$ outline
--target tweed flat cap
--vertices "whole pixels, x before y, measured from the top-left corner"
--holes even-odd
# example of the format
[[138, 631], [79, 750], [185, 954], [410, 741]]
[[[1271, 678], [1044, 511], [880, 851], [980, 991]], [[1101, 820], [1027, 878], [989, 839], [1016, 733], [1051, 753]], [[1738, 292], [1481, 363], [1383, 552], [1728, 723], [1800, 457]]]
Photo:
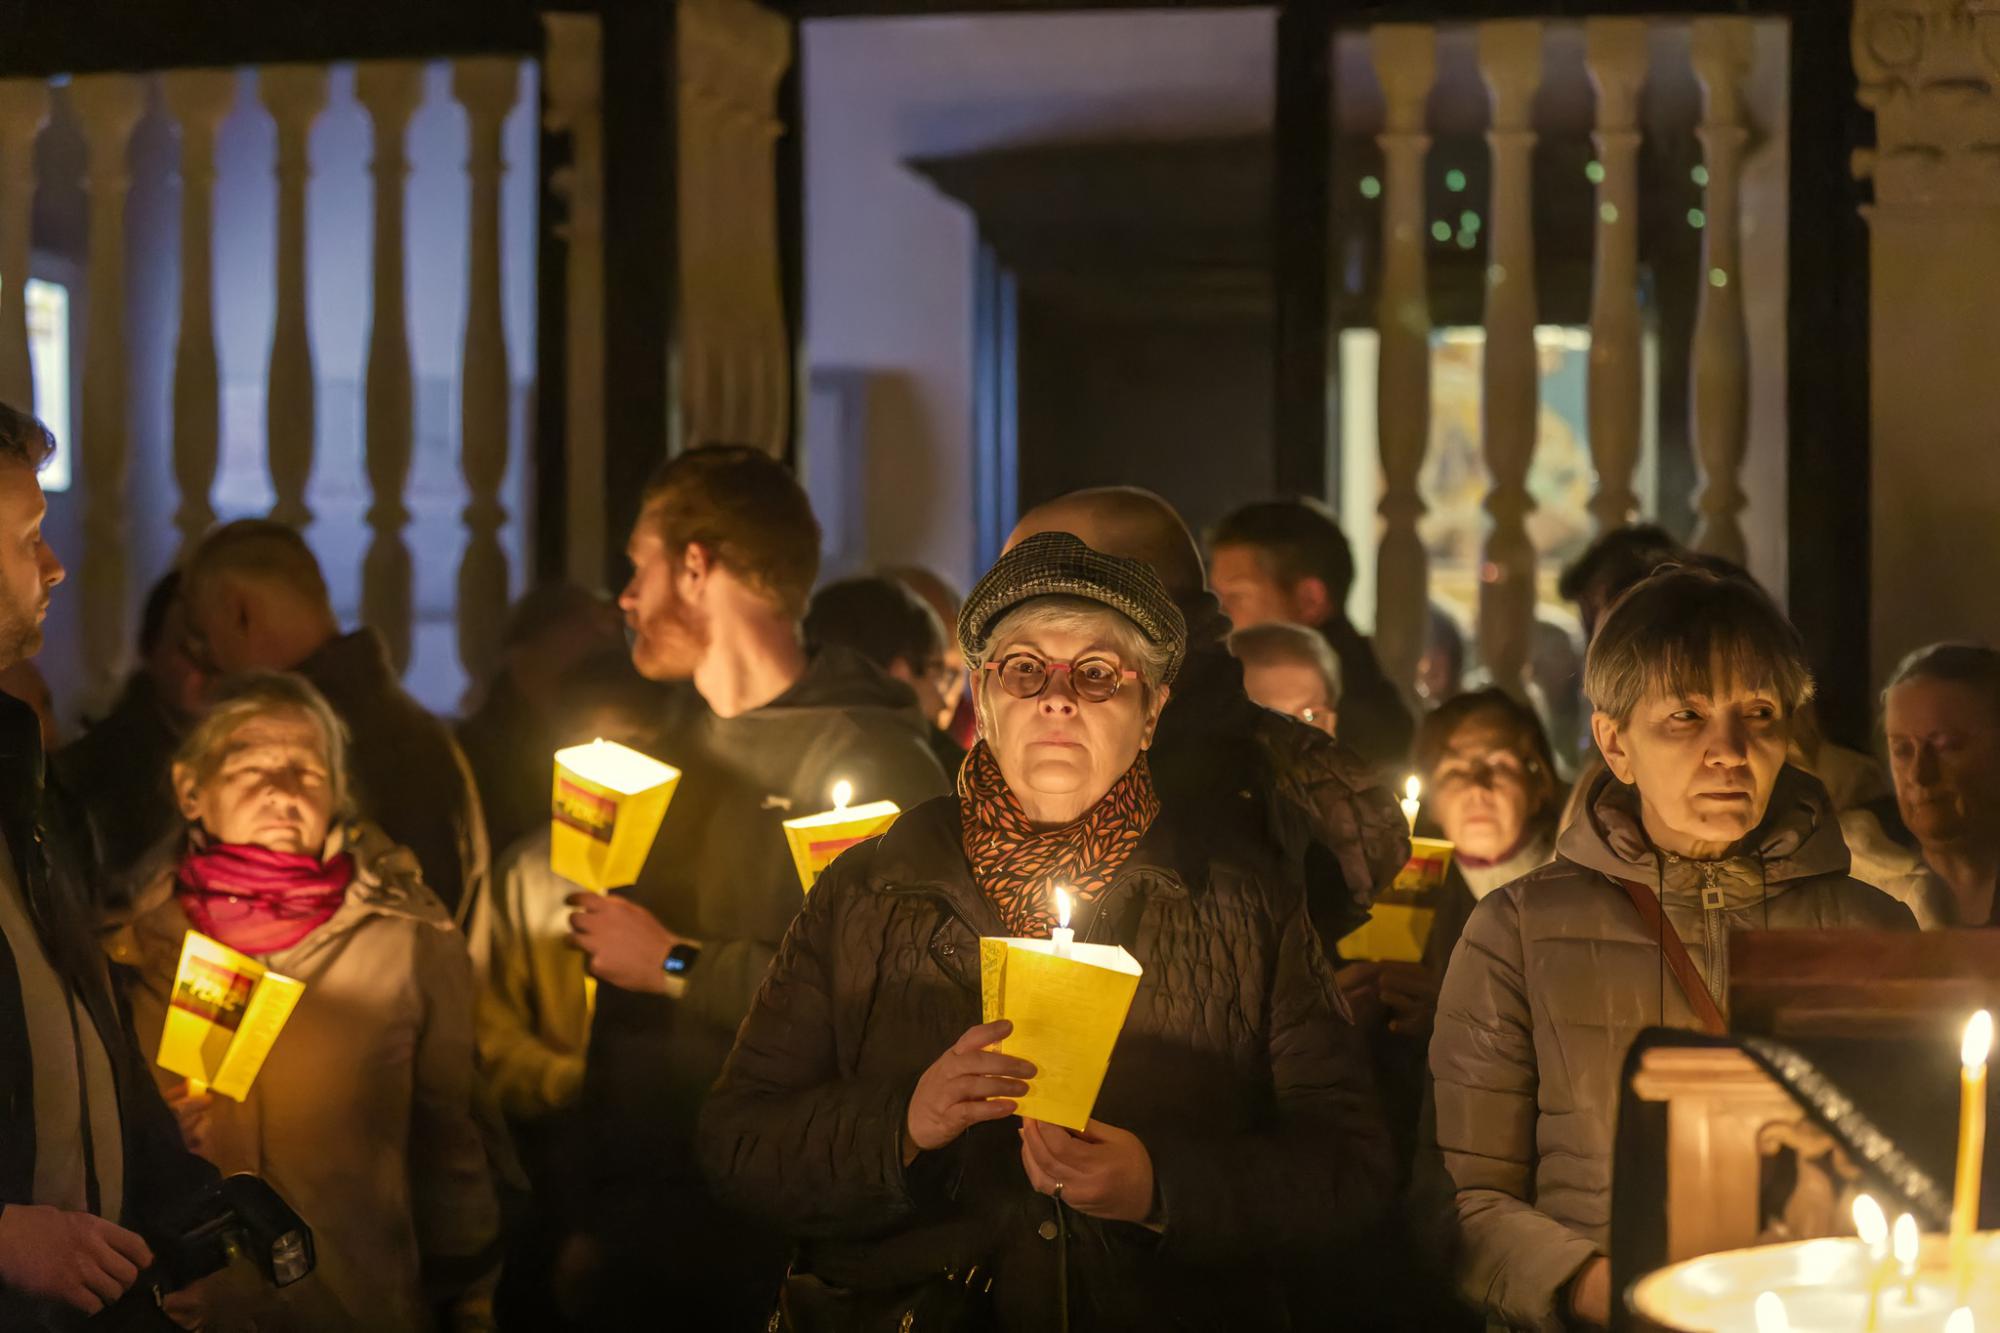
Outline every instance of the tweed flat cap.
[[969, 659], [982, 652], [991, 629], [1006, 613], [1026, 601], [1043, 596], [1069, 596], [1098, 602], [1132, 620], [1149, 642], [1168, 649], [1168, 661], [1161, 683], [1172, 683], [1186, 655], [1187, 633], [1184, 617], [1152, 567], [1142, 561], [1100, 553], [1069, 532], [1043, 532], [1026, 539], [1003, 555], [971, 591], [962, 607], [957, 628], [958, 644]]

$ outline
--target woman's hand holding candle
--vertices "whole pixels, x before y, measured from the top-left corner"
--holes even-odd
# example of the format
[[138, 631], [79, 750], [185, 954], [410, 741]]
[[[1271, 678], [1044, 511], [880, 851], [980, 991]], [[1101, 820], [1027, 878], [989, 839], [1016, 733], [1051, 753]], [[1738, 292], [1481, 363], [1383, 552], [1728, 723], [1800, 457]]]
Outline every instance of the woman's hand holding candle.
[[208, 1113], [213, 1097], [199, 1080], [184, 1079], [181, 1084], [164, 1095], [164, 1100], [176, 1118], [184, 1144], [189, 1151], [205, 1158], [208, 1154], [210, 1146], [208, 1134]]
[[1079, 1213], [1102, 1219], [1148, 1225], [1153, 1222], [1155, 1179], [1149, 1152], [1134, 1134], [1091, 1118], [1083, 1134], [1036, 1120], [1024, 1119], [1021, 1129], [1023, 1165], [1035, 1190], [1056, 1197]]
[[1012, 1033], [1012, 1023], [1004, 1019], [971, 1027], [923, 1073], [913, 1091], [906, 1112], [903, 1137], [903, 1162], [908, 1166], [920, 1152], [940, 1149], [955, 1141], [973, 1124], [1005, 1118], [1016, 1111], [1016, 1099], [1028, 1092], [1027, 1083], [1037, 1072], [1033, 1063], [989, 1049]]

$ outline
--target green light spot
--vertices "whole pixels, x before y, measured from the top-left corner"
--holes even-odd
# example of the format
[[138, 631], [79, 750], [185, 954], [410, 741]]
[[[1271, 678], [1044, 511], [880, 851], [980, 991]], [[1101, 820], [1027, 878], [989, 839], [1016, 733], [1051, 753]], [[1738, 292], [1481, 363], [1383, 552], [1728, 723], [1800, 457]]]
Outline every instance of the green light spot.
[[1449, 224], [1442, 220], [1432, 223], [1431, 232], [1435, 240], [1441, 243], [1450, 240], [1452, 232]]
[[1476, 233], [1469, 231], [1460, 231], [1456, 238], [1459, 248], [1463, 250], [1471, 250], [1476, 244]]
[[1480, 228], [1481, 224], [1481, 218], [1475, 211], [1467, 210], [1461, 213], [1459, 220], [1460, 229], [1476, 233]]
[[1465, 173], [1461, 170], [1455, 168], [1448, 170], [1445, 174], [1444, 180], [1447, 190], [1455, 193], [1461, 192], [1466, 188], [1467, 180]]
[[1709, 269], [1709, 281], [1712, 286], [1718, 288], [1727, 287], [1729, 280], [1729, 274], [1723, 269], [1718, 267]]
[[1599, 211], [1602, 221], [1607, 224], [1615, 224], [1619, 218], [1619, 212], [1615, 205], [1607, 202], [1601, 205]]
[[1584, 169], [1584, 173], [1589, 181], [1593, 183], [1600, 183], [1604, 180], [1606, 173], [1603, 164], [1599, 161], [1593, 159], [1587, 162]]
[[1371, 174], [1362, 178], [1359, 184], [1360, 192], [1365, 199], [1376, 199], [1382, 194], [1382, 186], [1380, 180]]
[[1708, 170], [1704, 164], [1697, 164], [1691, 169], [1690, 176], [1695, 185], [1706, 187], [1710, 179]]
[[1704, 228], [1706, 220], [1705, 212], [1699, 208], [1693, 208], [1688, 211], [1687, 218], [1689, 226], [1696, 229]]

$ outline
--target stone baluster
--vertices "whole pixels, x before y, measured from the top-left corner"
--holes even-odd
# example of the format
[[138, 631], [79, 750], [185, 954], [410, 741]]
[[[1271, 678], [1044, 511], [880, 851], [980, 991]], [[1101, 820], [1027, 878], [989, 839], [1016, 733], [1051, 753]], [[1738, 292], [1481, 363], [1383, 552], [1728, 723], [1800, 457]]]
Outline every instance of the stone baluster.
[[1493, 167], [1486, 294], [1482, 418], [1485, 458], [1492, 481], [1485, 506], [1493, 519], [1481, 572], [1478, 624], [1481, 657], [1495, 686], [1521, 694], [1536, 604], [1536, 557], [1524, 520], [1534, 505], [1525, 484], [1538, 433], [1539, 393], [1531, 176], [1535, 134], [1531, 122], [1532, 102], [1541, 78], [1542, 23], [1537, 19], [1484, 22], [1478, 27], [1478, 59], [1492, 104], [1488, 138]]
[[1743, 156], [1748, 137], [1742, 87], [1752, 60], [1752, 24], [1743, 18], [1703, 18], [1692, 22], [1692, 64], [1703, 95], [1703, 116], [1696, 135], [1702, 144], [1707, 177], [1699, 296], [1693, 336], [1690, 413], [1701, 488], [1696, 503], [1698, 523], [1694, 539], [1697, 549], [1741, 562], [1747, 555], [1739, 516], [1746, 503], [1740, 475], [1747, 447], [1749, 346], [1741, 291], [1739, 190]]
[[275, 496], [271, 518], [303, 529], [312, 519], [305, 497], [316, 449], [316, 398], [306, 284], [306, 231], [307, 187], [311, 171], [309, 147], [311, 128], [327, 101], [327, 69], [313, 65], [275, 65], [259, 70], [260, 95], [276, 126], [277, 238], [275, 319], [266, 398], [267, 459]]
[[570, 159], [551, 184], [566, 204], [566, 219], [558, 230], [566, 245], [564, 292], [564, 453], [566, 469], [566, 573], [581, 586], [596, 588], [604, 583], [607, 561], [605, 471], [605, 359], [600, 19], [589, 13], [544, 14], [548, 42], [543, 64], [547, 130], [569, 137]]
[[129, 185], [127, 156], [131, 134], [146, 106], [146, 85], [140, 77], [120, 74], [78, 76], [69, 92], [82, 125], [87, 149], [86, 185], [89, 202], [86, 277], [86, 346], [83, 371], [83, 409], [77, 443], [85, 497], [82, 585], [85, 698], [107, 699], [124, 666], [127, 623], [126, 495], [129, 469], [128, 368], [124, 324], [126, 294], [125, 207]]
[[423, 65], [414, 61], [371, 61], [356, 67], [355, 95], [370, 117], [373, 139], [371, 169], [374, 197], [371, 324], [365, 375], [365, 466], [372, 499], [366, 515], [371, 534], [362, 565], [361, 620], [382, 634], [397, 671], [408, 667], [413, 630], [413, 563], [403, 535], [411, 513], [404, 497], [414, 450], [414, 380], [406, 310], [405, 184], [410, 169], [406, 151], [406, 130], [423, 97]]
[[34, 410], [33, 380], [28, 338], [25, 284], [29, 277], [35, 180], [34, 146], [47, 117], [49, 99], [47, 85], [39, 79], [0, 80], [0, 401], [24, 411]]
[[1641, 449], [1643, 380], [1638, 265], [1638, 157], [1642, 137], [1638, 127], [1638, 97], [1646, 75], [1648, 22], [1643, 19], [1606, 18], [1585, 21], [1586, 61], [1597, 99], [1594, 142], [1601, 173], [1597, 186], [1588, 391], [1589, 442], [1597, 480], [1591, 507], [1600, 532], [1621, 526], [1635, 519], [1639, 504], [1632, 484]]
[[174, 364], [172, 458], [180, 498], [174, 519], [183, 553], [188, 552], [215, 521], [211, 496], [218, 466], [220, 429], [219, 372], [213, 313], [213, 204], [216, 136], [237, 95], [236, 74], [226, 70], [179, 70], [163, 75], [164, 99], [180, 130], [181, 166], [180, 312]]
[[454, 69], [454, 95], [466, 108], [469, 133], [468, 170], [470, 194], [468, 287], [461, 372], [461, 460], [469, 501], [463, 513], [467, 539], [458, 578], [457, 619], [460, 658], [470, 678], [481, 681], [489, 675], [499, 654], [508, 601], [509, 569], [498, 535], [508, 516], [500, 498], [509, 452], [511, 377], [502, 313], [500, 188], [505, 167], [502, 143], [503, 124], [518, 96], [519, 65], [513, 58], [460, 59]]
[[1385, 480], [1380, 509], [1384, 521], [1377, 565], [1375, 648], [1388, 678], [1407, 695], [1412, 693], [1428, 621], [1428, 559], [1417, 525], [1425, 509], [1417, 484], [1430, 436], [1430, 317], [1427, 282], [1424, 166], [1430, 143], [1425, 124], [1426, 102], [1435, 78], [1435, 29], [1429, 25], [1375, 25], [1370, 34], [1372, 60], [1387, 103], [1384, 127], [1378, 139], [1385, 163], [1381, 223], [1381, 272], [1377, 312], [1379, 343], [1377, 407], [1378, 445]]

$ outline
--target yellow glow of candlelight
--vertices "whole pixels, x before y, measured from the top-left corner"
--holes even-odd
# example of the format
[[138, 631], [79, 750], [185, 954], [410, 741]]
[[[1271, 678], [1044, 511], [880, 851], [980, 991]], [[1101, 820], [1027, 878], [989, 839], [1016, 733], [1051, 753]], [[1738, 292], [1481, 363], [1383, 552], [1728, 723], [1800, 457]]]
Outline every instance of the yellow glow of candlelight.
[[1757, 1297], [1754, 1307], [1754, 1314], [1757, 1333], [1791, 1333], [1791, 1325], [1782, 1299], [1775, 1292], [1765, 1291]]
[[1944, 1333], [1976, 1333], [1973, 1314], [1969, 1308], [1961, 1307], [1953, 1310], [1944, 1323]]
[[1857, 1234], [1869, 1250], [1872, 1256], [1878, 1258], [1885, 1252], [1884, 1248], [1889, 1236], [1889, 1225], [1885, 1214], [1879, 1205], [1870, 1195], [1864, 1193], [1856, 1196], [1852, 1208], [1852, 1215]]
[[1962, 1041], [1961, 1111], [1950, 1239], [1951, 1262], [1956, 1289], [1963, 1300], [1971, 1279], [1971, 1244], [1979, 1210], [1986, 1125], [1986, 1099], [1987, 1063], [1993, 1043], [1993, 1022], [1991, 1014], [1982, 1008], [1967, 1022]]
[[1916, 1220], [1910, 1213], [1898, 1215], [1893, 1228], [1893, 1254], [1904, 1278], [1912, 1278], [1916, 1271], [1919, 1256], [1920, 1236]]
[[844, 778], [835, 782], [832, 789], [832, 796], [835, 811], [846, 810], [853, 799], [853, 784]]
[[1069, 927], [1071, 915], [1071, 900], [1069, 894], [1061, 888], [1056, 888], [1054, 892], [1057, 908], [1058, 928], [1065, 929]]
[[1412, 802], [1419, 802], [1422, 788], [1420, 780], [1416, 775], [1412, 774], [1406, 780], [1404, 787], [1405, 800]]
[[1968, 1069], [1985, 1066], [1991, 1051], [1994, 1033], [1993, 1018], [1989, 1011], [1983, 1009], [1976, 1012], [1967, 1023], [1962, 1040], [1961, 1057], [1963, 1065]]

